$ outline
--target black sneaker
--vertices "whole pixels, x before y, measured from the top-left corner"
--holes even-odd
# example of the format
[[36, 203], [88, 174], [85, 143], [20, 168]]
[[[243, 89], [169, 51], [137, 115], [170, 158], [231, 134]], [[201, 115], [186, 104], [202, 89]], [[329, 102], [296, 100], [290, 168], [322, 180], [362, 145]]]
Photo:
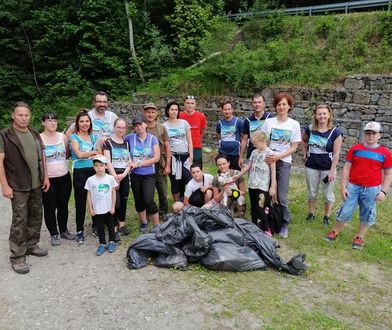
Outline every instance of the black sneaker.
[[306, 216], [306, 221], [314, 221], [315, 219], [315, 215], [311, 213], [308, 213], [307, 218]]
[[115, 237], [114, 241], [117, 245], [118, 244], [121, 242], [121, 238], [120, 237], [119, 232], [116, 232], [114, 233]]
[[328, 216], [324, 216], [323, 220], [323, 224], [326, 226], [329, 226], [330, 224], [330, 217]]
[[84, 244], [85, 239], [84, 234], [84, 232], [83, 231], [79, 231], [78, 233], [77, 231], [76, 238], [76, 242], [79, 244]]
[[130, 232], [128, 228], [124, 225], [124, 226], [118, 228], [118, 230], [119, 234], [120, 234], [124, 236], [129, 236], [130, 234]]
[[141, 223], [140, 226], [140, 232], [143, 234], [147, 233], [148, 231], [147, 223]]

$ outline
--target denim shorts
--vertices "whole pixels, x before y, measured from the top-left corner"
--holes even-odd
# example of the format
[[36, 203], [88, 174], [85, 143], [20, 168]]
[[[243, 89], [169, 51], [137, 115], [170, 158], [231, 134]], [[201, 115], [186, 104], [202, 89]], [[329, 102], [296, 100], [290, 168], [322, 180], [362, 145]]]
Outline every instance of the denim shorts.
[[343, 203], [337, 212], [336, 217], [336, 221], [346, 222], [350, 221], [357, 205], [359, 205], [359, 219], [361, 224], [367, 226], [373, 226], [376, 222], [376, 197], [380, 190], [380, 186], [366, 187], [348, 183], [347, 190], [349, 195]]

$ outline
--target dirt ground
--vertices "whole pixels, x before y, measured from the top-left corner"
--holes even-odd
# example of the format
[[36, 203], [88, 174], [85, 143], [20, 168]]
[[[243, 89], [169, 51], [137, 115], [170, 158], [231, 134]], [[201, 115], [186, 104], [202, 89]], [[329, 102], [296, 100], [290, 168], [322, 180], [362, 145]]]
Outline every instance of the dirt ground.
[[[129, 270], [126, 266], [126, 247], [125, 243], [113, 254], [106, 253], [99, 257], [95, 256], [97, 241], [87, 228], [86, 243], [80, 247], [73, 241], [62, 240], [61, 246], [51, 247], [49, 235], [43, 223], [40, 245], [50, 250], [48, 256], [40, 258], [29, 255], [27, 261], [30, 267], [30, 273], [25, 275], [16, 274], [10, 266], [8, 238], [11, 219], [11, 203], [0, 196], [0, 212], [2, 220], [0, 224], [0, 329], [159, 329], [260, 329], [264, 321], [259, 309], [255, 312], [243, 309], [232, 310], [232, 317], [219, 317], [219, 311], [231, 310], [232, 303], [223, 290], [202, 284], [203, 273], [192, 272], [185, 278], [183, 272], [148, 266], [139, 270]], [[364, 319], [361, 314], [368, 313], [368, 319], [363, 329], [389, 329], [392, 322], [390, 311], [392, 291], [392, 282], [388, 268], [384, 269], [363, 263], [360, 267], [336, 261], [328, 266], [334, 269], [328, 280], [323, 269], [310, 269], [306, 276], [290, 277], [272, 270], [253, 273], [260, 281], [260, 286], [266, 278], [278, 285], [270, 291], [284, 301], [299, 304], [301, 310], [323, 309], [330, 316], [353, 328], [360, 326]], [[244, 274], [222, 275], [221, 277], [239, 282], [251, 278]], [[294, 253], [282, 245], [282, 254], [286, 259]], [[328, 260], [318, 260], [318, 265], [328, 265]], [[74, 222], [71, 214], [70, 229], [74, 230]], [[347, 307], [356, 313], [344, 311]]]
[[62, 240], [60, 246], [52, 247], [49, 242], [50, 237], [43, 223], [40, 246], [49, 249], [48, 256], [39, 258], [34, 256], [29, 256], [27, 262], [30, 267], [30, 273], [23, 275], [16, 274], [11, 268], [9, 260], [9, 250], [8, 239], [11, 214], [11, 203], [0, 196], [0, 212], [2, 220], [0, 226], [0, 329], [106, 329], [110, 328], [121, 329], [186, 329], [217, 328], [221, 322], [209, 315], [211, 307], [183, 283], [176, 281], [176, 272], [151, 266], [137, 271], [131, 271], [126, 266], [126, 246], [122, 246], [114, 253], [96, 257], [94, 253], [97, 245], [96, 239], [87, 231], [86, 243], [80, 247], [74, 242]]

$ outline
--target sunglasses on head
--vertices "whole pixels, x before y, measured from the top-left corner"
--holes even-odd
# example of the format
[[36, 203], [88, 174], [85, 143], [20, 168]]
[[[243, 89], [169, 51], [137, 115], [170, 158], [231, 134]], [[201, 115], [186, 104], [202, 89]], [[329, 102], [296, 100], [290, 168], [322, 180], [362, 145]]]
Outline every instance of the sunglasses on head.
[[192, 95], [188, 95], [187, 97], [186, 95], [186, 99], [196, 99], [196, 97]]

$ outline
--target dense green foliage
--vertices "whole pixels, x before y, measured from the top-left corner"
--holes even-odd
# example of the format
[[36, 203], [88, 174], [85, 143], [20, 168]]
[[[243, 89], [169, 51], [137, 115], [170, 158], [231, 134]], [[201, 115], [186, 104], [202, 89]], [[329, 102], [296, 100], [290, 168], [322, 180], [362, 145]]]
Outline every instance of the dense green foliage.
[[389, 71], [392, 66], [392, 14], [385, 12], [362, 14], [304, 17], [294, 17], [277, 15], [241, 24], [227, 21], [224, 16], [228, 12], [250, 10], [255, 11], [293, 5], [288, 1], [244, 1], [210, 0], [128, 1], [130, 10], [137, 61], [140, 65], [147, 83], [142, 85], [136, 63], [131, 55], [128, 24], [124, 1], [92, 0], [77, 1], [73, 0], [28, 0], [24, 1], [8, 0], [0, 3], [0, 110], [0, 127], [9, 124], [8, 108], [19, 99], [32, 104], [35, 124], [43, 111], [49, 108], [59, 110], [61, 119], [83, 106], [88, 108], [93, 90], [104, 90], [116, 99], [129, 99], [134, 92], [141, 91], [154, 94], [180, 94], [184, 93], [248, 95], [267, 86], [279, 84], [324, 85], [352, 73], [380, 73]]
[[[330, 15], [309, 17], [276, 15], [244, 24], [233, 39], [222, 38], [218, 44], [213, 38], [217, 36], [212, 34], [211, 41], [205, 42], [210, 48], [205, 54], [212, 52], [211, 45], [215, 45], [215, 51], [222, 50], [221, 54], [206, 61], [199, 66], [177, 72], [149, 85], [145, 90], [172, 93], [191, 93], [202, 94], [206, 92], [204, 86], [209, 86], [209, 92], [220, 94], [249, 95], [268, 86], [279, 84], [289, 84], [313, 86], [326, 86], [350, 74], [359, 73], [389, 73], [392, 66], [392, 14], [387, 12], [378, 12], [346, 15]], [[225, 36], [232, 35], [237, 27], [226, 26], [227, 31]], [[221, 30], [218, 35], [222, 35]]]

